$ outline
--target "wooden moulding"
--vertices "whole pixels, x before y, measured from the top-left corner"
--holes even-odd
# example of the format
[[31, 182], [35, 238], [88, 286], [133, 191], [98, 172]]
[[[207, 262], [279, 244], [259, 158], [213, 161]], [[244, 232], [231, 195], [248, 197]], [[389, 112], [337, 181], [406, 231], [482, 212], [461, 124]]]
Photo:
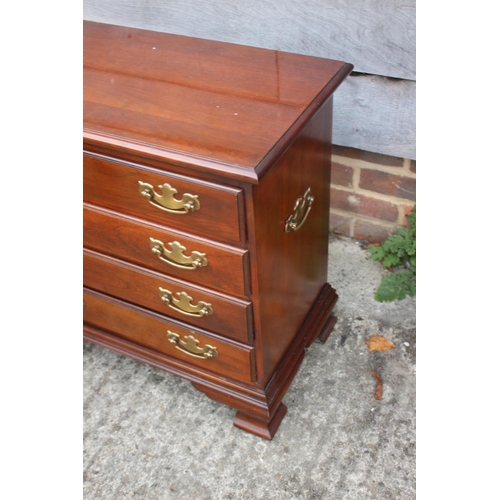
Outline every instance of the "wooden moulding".
[[305, 350], [317, 338], [324, 341], [333, 327], [336, 319], [331, 313], [338, 298], [336, 291], [326, 282], [310, 313], [306, 318], [301, 330], [270, 381], [264, 390], [250, 385], [245, 385], [207, 373], [202, 373], [195, 367], [191, 367], [168, 356], [147, 348], [103, 330], [84, 324], [84, 339], [96, 344], [186, 379], [190, 381], [195, 388], [214, 400], [235, 408], [237, 412], [233, 424], [237, 427], [269, 440], [273, 438], [286, 412], [286, 407], [281, 401], [297, 372], [305, 355]]

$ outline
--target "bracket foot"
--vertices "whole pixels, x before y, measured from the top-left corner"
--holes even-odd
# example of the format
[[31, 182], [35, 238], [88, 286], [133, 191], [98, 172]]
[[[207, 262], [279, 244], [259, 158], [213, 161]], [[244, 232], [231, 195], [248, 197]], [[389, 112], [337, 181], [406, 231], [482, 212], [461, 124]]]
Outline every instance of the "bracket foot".
[[237, 412], [234, 419], [233, 424], [237, 427], [252, 433], [268, 440], [271, 440], [279, 426], [288, 408], [281, 402], [275, 413], [269, 422], [258, 419], [240, 411]]

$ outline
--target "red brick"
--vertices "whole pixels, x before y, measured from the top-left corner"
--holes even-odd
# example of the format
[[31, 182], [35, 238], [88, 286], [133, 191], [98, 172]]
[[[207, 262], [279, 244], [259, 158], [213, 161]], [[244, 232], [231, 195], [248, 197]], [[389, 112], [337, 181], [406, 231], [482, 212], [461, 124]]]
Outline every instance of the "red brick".
[[403, 207], [403, 211], [404, 215], [403, 224], [404, 226], [408, 226], [408, 221], [407, 223], [406, 215], [410, 214], [410, 213], [412, 210], [414, 205], [408, 205]]
[[398, 219], [398, 207], [392, 203], [355, 193], [343, 191], [331, 188], [331, 200], [330, 204], [332, 208], [339, 209], [344, 211], [366, 216], [391, 222], [396, 222]]
[[369, 169], [361, 169], [360, 175], [359, 186], [360, 188], [384, 194], [415, 201], [416, 197], [416, 179], [414, 178], [396, 175], [390, 173]]
[[350, 236], [350, 230], [352, 218], [333, 213], [330, 213], [329, 226], [330, 232], [346, 236]]
[[410, 171], [416, 174], [416, 160], [411, 160], [410, 163]]
[[396, 228], [392, 229], [379, 225], [378, 224], [360, 220], [357, 220], [354, 225], [354, 232], [353, 236], [355, 239], [368, 241], [371, 243], [380, 243], [386, 240], [388, 236], [394, 232]]
[[331, 171], [331, 184], [338, 185], [346, 187], [353, 187], [353, 168], [334, 162], [332, 162]]
[[337, 156], [342, 156], [347, 158], [356, 159], [381, 165], [396, 167], [403, 167], [404, 159], [357, 149], [333, 145], [332, 149], [332, 153]]

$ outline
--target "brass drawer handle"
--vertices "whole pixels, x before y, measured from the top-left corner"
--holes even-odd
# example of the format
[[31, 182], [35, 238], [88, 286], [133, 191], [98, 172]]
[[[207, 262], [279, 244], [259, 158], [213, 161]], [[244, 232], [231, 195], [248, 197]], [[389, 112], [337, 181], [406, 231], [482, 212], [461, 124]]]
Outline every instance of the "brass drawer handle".
[[199, 267], [203, 267], [208, 265], [208, 261], [205, 253], [201, 253], [194, 250], [189, 257], [183, 253], [187, 249], [177, 241], [168, 243], [172, 250], [168, 250], [161, 241], [150, 237], [150, 245], [151, 251], [157, 255], [159, 259], [175, 267], [188, 270], [193, 270]]
[[161, 299], [167, 303], [169, 307], [183, 314], [194, 317], [202, 317], [213, 314], [213, 309], [211, 304], [200, 300], [197, 305], [192, 305], [193, 298], [189, 296], [186, 292], [178, 292], [177, 295], [179, 298], [174, 298], [172, 292], [159, 286], [159, 295]]
[[162, 193], [161, 195], [155, 192], [154, 187], [150, 184], [139, 181], [139, 192], [144, 197], [154, 206], [169, 213], [180, 214], [186, 214], [200, 209], [200, 203], [197, 195], [192, 195], [188, 193], [183, 194], [181, 200], [177, 200], [174, 196], [178, 191], [170, 186], [168, 183], [158, 186]]
[[167, 329], [167, 340], [175, 345], [176, 348], [187, 354], [196, 358], [203, 359], [208, 359], [218, 357], [218, 351], [216, 347], [211, 346], [207, 344], [203, 348], [197, 347], [200, 341], [196, 339], [192, 336], [184, 336], [185, 340], [181, 340], [179, 335]]
[[314, 198], [311, 192], [311, 188], [308, 188], [305, 193], [304, 196], [297, 199], [294, 208], [294, 213], [287, 218], [285, 225], [285, 232], [298, 231], [305, 221], [310, 211]]

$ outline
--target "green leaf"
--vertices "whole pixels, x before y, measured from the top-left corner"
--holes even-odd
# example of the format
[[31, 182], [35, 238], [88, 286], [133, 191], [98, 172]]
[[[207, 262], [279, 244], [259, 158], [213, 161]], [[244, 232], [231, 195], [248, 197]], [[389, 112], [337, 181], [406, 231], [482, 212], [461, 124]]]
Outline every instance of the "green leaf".
[[398, 255], [392, 253], [388, 255], [383, 259], [382, 263], [386, 268], [390, 267], [394, 267], [402, 264], [402, 262]]
[[367, 248], [370, 253], [373, 260], [382, 260], [385, 258], [386, 254], [385, 250], [380, 246], [371, 246]]
[[416, 256], [412, 256], [411, 258], [410, 256], [409, 262], [413, 272], [416, 272]]
[[387, 302], [404, 299], [407, 296], [415, 296], [416, 292], [416, 275], [409, 270], [404, 269], [397, 273], [383, 276], [380, 284], [375, 293], [375, 300], [382, 302]]
[[379, 246], [373, 246], [367, 247], [372, 259], [381, 261], [384, 266], [393, 268], [400, 267], [405, 267], [399, 271], [383, 277], [379, 286], [375, 294], [375, 299], [382, 302], [400, 300], [408, 296], [415, 296], [416, 292], [416, 205], [410, 213], [406, 215], [408, 226], [399, 228], [396, 233], [390, 236]]
[[397, 233], [391, 236], [382, 244], [382, 248], [387, 251], [396, 254], [400, 257], [404, 257], [407, 253], [407, 249], [411, 246], [411, 239], [409, 233], [403, 229], [399, 229]]

